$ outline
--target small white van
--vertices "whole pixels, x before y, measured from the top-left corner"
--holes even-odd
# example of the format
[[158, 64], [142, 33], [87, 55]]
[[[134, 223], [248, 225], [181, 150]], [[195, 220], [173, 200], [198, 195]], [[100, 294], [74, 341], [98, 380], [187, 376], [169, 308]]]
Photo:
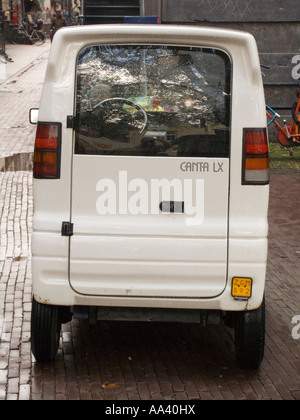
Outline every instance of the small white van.
[[269, 179], [269, 161], [264, 92], [256, 43], [249, 33], [214, 28], [164, 25], [96, 25], [62, 29], [54, 36], [39, 109], [34, 158], [34, 208], [32, 250], [33, 282], [32, 327], [32, 351], [37, 361], [51, 361], [57, 353], [62, 323], [70, 321], [72, 317], [86, 317], [92, 322], [99, 320], [123, 320], [197, 322], [202, 325], [224, 321], [235, 329], [237, 363], [246, 368], [258, 368], [264, 355], [265, 321], [264, 296], [267, 254]]

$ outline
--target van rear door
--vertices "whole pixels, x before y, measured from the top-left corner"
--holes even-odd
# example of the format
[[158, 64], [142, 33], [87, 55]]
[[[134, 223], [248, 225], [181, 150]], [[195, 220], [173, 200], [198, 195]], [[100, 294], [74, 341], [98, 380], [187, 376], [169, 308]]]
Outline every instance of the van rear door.
[[76, 92], [76, 117], [73, 154], [71, 220], [74, 225], [74, 233], [70, 240], [70, 284], [79, 294], [109, 296], [189, 298], [218, 296], [224, 290], [227, 279], [230, 124], [231, 73], [232, 65], [228, 55], [219, 49], [168, 45], [93, 45], [84, 48], [77, 57]]

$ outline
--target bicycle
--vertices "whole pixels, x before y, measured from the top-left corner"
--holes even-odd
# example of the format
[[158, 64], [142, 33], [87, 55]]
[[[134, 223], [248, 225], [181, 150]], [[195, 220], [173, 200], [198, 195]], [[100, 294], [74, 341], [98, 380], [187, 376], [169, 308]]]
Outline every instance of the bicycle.
[[39, 46], [44, 44], [46, 40], [46, 34], [42, 31], [38, 29], [38, 25], [36, 24], [32, 24], [32, 31], [29, 33], [26, 29], [24, 25], [21, 25], [19, 29], [18, 34], [24, 37], [32, 44], [38, 45]]
[[276, 119], [277, 117], [280, 118], [280, 115], [273, 110], [270, 106], [266, 105], [266, 112], [268, 119], [269, 117], [268, 126], [274, 123], [278, 130], [278, 136], [277, 138], [280, 144], [285, 147], [289, 147], [300, 146], [300, 84], [297, 91], [298, 101], [293, 104], [292, 109], [292, 121], [290, 125], [287, 125], [287, 121], [283, 120], [284, 126], [281, 126]]

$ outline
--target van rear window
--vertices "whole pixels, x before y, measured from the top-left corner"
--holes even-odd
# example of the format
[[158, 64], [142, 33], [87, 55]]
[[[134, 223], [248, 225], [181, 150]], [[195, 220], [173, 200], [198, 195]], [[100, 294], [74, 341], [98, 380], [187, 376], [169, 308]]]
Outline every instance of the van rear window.
[[80, 53], [77, 60], [76, 97], [75, 154], [94, 155], [206, 157], [229, 157], [231, 95], [231, 61], [228, 55], [222, 51], [216, 49], [158, 45], [141, 46], [137, 45], [102, 45], [86, 47]]

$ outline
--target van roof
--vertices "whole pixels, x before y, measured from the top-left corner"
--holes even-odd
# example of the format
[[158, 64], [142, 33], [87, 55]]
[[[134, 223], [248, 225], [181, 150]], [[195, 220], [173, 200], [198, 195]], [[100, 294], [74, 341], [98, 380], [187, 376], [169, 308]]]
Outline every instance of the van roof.
[[64, 112], [72, 115], [74, 108], [74, 93], [76, 66], [78, 55], [85, 47], [101, 45], [167, 45], [174, 46], [179, 45], [183, 46], [215, 48], [224, 51], [231, 59], [233, 64], [235, 85], [238, 91], [242, 85], [245, 89], [257, 92], [255, 97], [262, 96], [263, 89], [260, 63], [255, 39], [250, 33], [229, 29], [179, 25], [144, 25], [138, 24], [132, 25], [120, 24], [118, 25], [91, 25], [61, 28], [55, 35], [49, 57], [42, 98], [42, 102], [46, 106], [40, 108], [40, 118], [49, 118], [49, 107], [54, 121], [59, 118], [59, 111], [57, 107], [58, 100], [54, 96], [64, 97]]
[[[81, 41], [93, 39], [104, 34], [112, 36], [115, 35], [119, 41], [118, 35], [123, 34], [133, 36], [135, 35], [145, 37], [154, 36], [172, 36], [177, 35], [195, 38], [199, 41], [199, 37], [204, 39], [213, 43], [223, 39], [227, 41], [231, 40], [235, 40], [242, 43], [250, 39], [254, 38], [250, 33], [242, 31], [230, 29], [212, 27], [181, 25], [165, 25], [131, 24], [104, 24], [99, 25], [89, 25], [66, 27], [63, 28], [59, 31], [60, 37], [72, 38], [76, 43], [79, 37]], [[139, 39], [138, 42], [147, 41], [144, 39]], [[162, 42], [162, 38], [159, 38], [159, 42]]]
[[50, 56], [49, 64], [55, 67], [62, 59], [70, 48], [77, 51], [89, 45], [106, 44], [147, 44], [151, 43], [158, 44], [178, 45], [179, 39], [182, 44], [216, 48], [220, 48], [232, 56], [236, 48], [244, 50], [244, 55], [245, 65], [252, 76], [260, 70], [260, 66], [255, 38], [250, 33], [229, 29], [210, 27], [203, 27], [183, 25], [153, 25], [131, 24], [114, 24], [112, 25], [91, 25], [72, 27], [66, 27], [59, 30], [56, 34], [54, 38]]

